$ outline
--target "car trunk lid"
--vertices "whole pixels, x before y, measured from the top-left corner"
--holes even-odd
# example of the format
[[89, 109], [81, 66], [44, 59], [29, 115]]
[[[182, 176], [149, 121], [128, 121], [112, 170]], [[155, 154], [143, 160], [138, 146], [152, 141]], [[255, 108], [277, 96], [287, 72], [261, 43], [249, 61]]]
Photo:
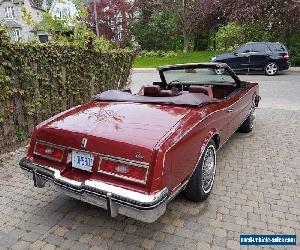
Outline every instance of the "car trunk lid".
[[[181, 107], [174, 107], [159, 105], [124, 103], [109, 103], [93, 102], [77, 108], [60, 116], [55, 119], [45, 123], [39, 130], [37, 139], [49, 141], [53, 143], [78, 149], [135, 160], [140, 160], [143, 156], [143, 161], [149, 162], [152, 150], [162, 137], [184, 117], [189, 112], [189, 108]], [[139, 152], [142, 156], [136, 157]]]

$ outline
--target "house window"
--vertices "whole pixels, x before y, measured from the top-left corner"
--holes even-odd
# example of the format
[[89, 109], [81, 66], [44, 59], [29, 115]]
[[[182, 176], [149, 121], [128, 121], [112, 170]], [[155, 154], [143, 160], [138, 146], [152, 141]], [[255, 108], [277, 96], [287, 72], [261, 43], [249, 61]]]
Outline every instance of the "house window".
[[19, 41], [21, 37], [20, 30], [21, 29], [12, 29], [11, 32], [11, 37], [13, 41]]
[[118, 32], [117, 37], [118, 41], [121, 41], [122, 39], [122, 33], [120, 32]]
[[66, 7], [61, 7], [63, 8], [57, 8], [55, 12], [53, 13], [55, 13], [54, 16], [59, 19], [70, 19], [71, 17], [71, 15], [70, 8]]
[[61, 18], [66, 19], [70, 19], [71, 17], [70, 9], [66, 7], [63, 7], [61, 10]]
[[48, 39], [48, 35], [39, 35], [38, 38], [39, 36], [39, 40], [41, 43], [45, 43], [48, 42], [49, 38]]
[[14, 10], [12, 6], [7, 6], [9, 7], [5, 7], [5, 17], [8, 19], [13, 19], [15, 17], [14, 12]]

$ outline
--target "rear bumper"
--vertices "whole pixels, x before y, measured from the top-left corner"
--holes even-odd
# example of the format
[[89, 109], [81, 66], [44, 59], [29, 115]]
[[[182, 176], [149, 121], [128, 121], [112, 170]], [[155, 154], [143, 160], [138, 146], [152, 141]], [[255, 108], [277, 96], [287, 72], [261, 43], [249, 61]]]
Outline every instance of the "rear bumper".
[[290, 61], [281, 61], [279, 64], [280, 70], [288, 70], [289, 69], [291, 65]]
[[166, 188], [154, 194], [148, 195], [108, 184], [98, 181], [92, 180], [88, 180], [84, 182], [79, 182], [63, 177], [58, 170], [48, 167], [44, 167], [36, 164], [25, 158], [20, 161], [20, 168], [25, 171], [26, 175], [33, 179], [34, 185], [36, 187], [42, 188], [46, 185], [50, 185], [72, 197], [89, 203], [108, 210], [111, 216], [114, 217], [120, 214], [145, 222], [151, 223], [158, 219], [162, 215], [165, 213], [167, 203], [169, 198], [168, 189]]

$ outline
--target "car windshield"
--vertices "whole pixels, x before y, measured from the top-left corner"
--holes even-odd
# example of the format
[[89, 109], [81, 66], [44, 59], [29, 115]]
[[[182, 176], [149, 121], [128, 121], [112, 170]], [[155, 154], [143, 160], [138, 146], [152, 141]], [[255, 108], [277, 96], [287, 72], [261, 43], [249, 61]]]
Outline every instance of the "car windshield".
[[179, 69], [169, 70], [164, 72], [164, 76], [167, 84], [171, 85], [172, 84], [188, 84], [192, 85], [197, 84], [226, 84], [230, 83], [235, 84], [235, 80], [230, 76], [224, 68], [219, 68], [215, 69], [209, 68], [199, 68], [195, 69]]

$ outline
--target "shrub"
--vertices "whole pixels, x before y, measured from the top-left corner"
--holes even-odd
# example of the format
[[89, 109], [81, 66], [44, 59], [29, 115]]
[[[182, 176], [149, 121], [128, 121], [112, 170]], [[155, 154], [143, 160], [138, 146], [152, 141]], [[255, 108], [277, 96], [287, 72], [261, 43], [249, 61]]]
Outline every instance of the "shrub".
[[176, 52], [172, 51], [168, 51], [164, 53], [164, 57], [167, 58], [176, 57], [178, 54]]
[[237, 47], [245, 43], [250, 42], [269, 40], [271, 35], [267, 33], [258, 29], [254, 26], [240, 24], [233, 22], [232, 22], [219, 28], [219, 29], [216, 34], [216, 45], [218, 50], [230, 51], [235, 49]]
[[300, 29], [296, 30], [292, 30], [294, 31], [289, 34], [288, 34], [280, 39], [282, 42], [286, 44], [289, 50], [292, 64], [292, 66], [300, 66]]
[[182, 39], [180, 33], [179, 35], [177, 29], [176, 20], [174, 14], [169, 11], [157, 11], [152, 14], [147, 18], [143, 20], [143, 15], [141, 15], [133, 21], [130, 27], [131, 34], [135, 37], [136, 41], [140, 44], [143, 50], [175, 50], [182, 47]]
[[95, 45], [96, 48], [85, 48], [81, 45], [73, 44], [69, 41], [65, 43], [61, 41], [57, 42], [53, 41], [48, 43], [42, 44], [36, 42], [26, 43], [10, 43], [4, 28], [0, 26], [0, 143], [1, 147], [12, 144], [28, 137], [33, 130], [35, 125], [47, 118], [76, 105], [78, 105], [90, 100], [91, 95], [98, 93], [107, 89], [115, 89], [125, 87], [135, 55], [132, 51], [123, 49], [103, 49], [103, 42], [101, 46]]
[[300, 66], [300, 55], [296, 56], [298, 55], [294, 56], [291, 57], [291, 62], [292, 66]]
[[153, 51], [154, 50], [149, 51], [143, 50], [144, 51], [140, 51], [139, 56], [139, 57], [146, 58], [165, 58], [176, 57], [177, 55], [177, 53], [173, 51], [161, 51], [163, 50]]

